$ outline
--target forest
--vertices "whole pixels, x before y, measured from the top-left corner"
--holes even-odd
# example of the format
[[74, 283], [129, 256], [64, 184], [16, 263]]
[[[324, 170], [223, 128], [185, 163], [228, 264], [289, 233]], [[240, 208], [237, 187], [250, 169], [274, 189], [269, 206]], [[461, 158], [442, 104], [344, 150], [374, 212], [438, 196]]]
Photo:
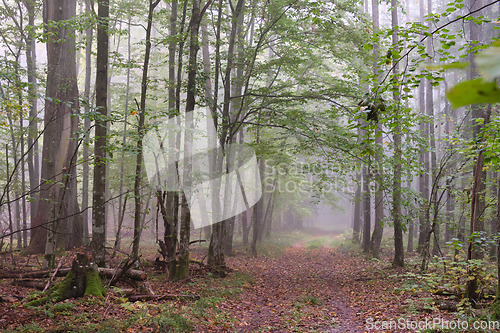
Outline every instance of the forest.
[[0, 237], [0, 332], [500, 332], [500, 0], [4, 0], [0, 1]]

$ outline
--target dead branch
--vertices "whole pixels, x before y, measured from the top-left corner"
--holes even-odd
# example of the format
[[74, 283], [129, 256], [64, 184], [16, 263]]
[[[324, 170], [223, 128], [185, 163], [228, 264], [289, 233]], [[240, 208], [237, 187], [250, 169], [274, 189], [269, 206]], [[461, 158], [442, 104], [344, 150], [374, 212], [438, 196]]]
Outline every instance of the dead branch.
[[201, 297], [198, 295], [190, 294], [186, 295], [170, 294], [159, 295], [141, 294], [135, 294], [137, 295], [132, 295], [128, 297], [129, 301], [135, 302], [136, 301], [140, 301], [161, 300], [173, 300], [184, 299], [193, 300], [197, 300]]
[[[23, 279], [44, 278], [49, 277], [52, 272], [51, 270], [40, 270], [36, 271], [27, 272], [5, 273], [0, 273], [0, 279]], [[143, 281], [147, 279], [147, 274], [145, 271], [130, 269], [121, 275], [137, 281]], [[98, 268], [98, 272], [101, 277], [111, 278], [115, 275], [119, 274], [116, 269], [112, 268]], [[55, 276], [58, 277], [64, 276], [71, 271], [71, 268], [61, 268], [56, 272]]]

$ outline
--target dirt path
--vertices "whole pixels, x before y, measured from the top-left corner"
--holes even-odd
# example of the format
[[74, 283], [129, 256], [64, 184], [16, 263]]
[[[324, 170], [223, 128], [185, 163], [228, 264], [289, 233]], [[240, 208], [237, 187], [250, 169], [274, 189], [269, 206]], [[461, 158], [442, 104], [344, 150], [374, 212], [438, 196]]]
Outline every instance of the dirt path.
[[370, 264], [330, 248], [322, 248], [310, 250], [300, 246], [287, 249], [282, 255], [275, 258], [229, 258], [229, 266], [255, 277], [255, 283], [239, 295], [239, 299], [225, 302], [221, 308], [235, 318], [235, 327], [238, 332], [303, 332], [311, 331], [320, 332], [364, 332], [364, 319], [359, 315], [361, 310], [352, 303], [351, 288], [362, 281], [355, 281], [370, 268]]
[[[172, 283], [163, 275], [150, 269], [150, 279], [152, 287], [158, 295], [169, 294], [174, 295], [193, 294], [202, 296], [198, 301], [182, 298], [171, 300], [132, 303], [124, 301], [120, 293], [110, 290], [106, 300], [90, 298], [71, 299], [59, 304], [49, 305], [33, 309], [23, 306], [25, 298], [33, 289], [13, 286], [9, 279], [0, 280], [0, 295], [6, 295], [0, 301], [0, 332], [17, 332], [22, 325], [26, 331], [41, 332], [98, 332], [103, 327], [108, 327], [110, 332], [268, 332], [376, 332], [365, 329], [368, 319], [383, 321], [396, 320], [402, 318], [422, 319], [430, 314], [415, 310], [418, 306], [418, 297], [396, 292], [403, 282], [397, 277], [398, 271], [391, 268], [389, 258], [377, 262], [345, 253], [337, 249], [325, 247], [310, 249], [302, 244], [287, 249], [276, 257], [251, 257], [244, 251], [235, 257], [227, 258], [228, 265], [233, 271], [226, 279], [210, 277], [208, 270], [196, 267], [190, 280]], [[199, 260], [207, 253], [200, 251]]]

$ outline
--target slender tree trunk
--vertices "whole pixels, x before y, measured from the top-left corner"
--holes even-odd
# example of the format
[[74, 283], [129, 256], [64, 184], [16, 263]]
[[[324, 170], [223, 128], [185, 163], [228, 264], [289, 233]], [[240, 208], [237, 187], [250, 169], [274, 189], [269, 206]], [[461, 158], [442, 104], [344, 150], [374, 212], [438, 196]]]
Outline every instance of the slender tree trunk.
[[[484, 157], [481, 149], [477, 148], [479, 152], [474, 170], [474, 180], [473, 187], [471, 191], [471, 212], [470, 235], [484, 231], [484, 220], [485, 198], [484, 198], [486, 187], [486, 173], [484, 169]], [[482, 105], [473, 105], [471, 114], [473, 125], [473, 138], [477, 138], [478, 148], [482, 140], [480, 133], [483, 125], [488, 124], [491, 112], [491, 105], [488, 105], [486, 114]], [[469, 277], [473, 277], [467, 280], [466, 287], [466, 296], [470, 301], [474, 307], [479, 299], [479, 295], [477, 291], [478, 285], [477, 273], [473, 267], [468, 270]], [[476, 248], [473, 241], [468, 244], [467, 260], [479, 259], [483, 259], [483, 253], [480, 248]], [[470, 21], [470, 40], [474, 40], [479, 41], [481, 37], [481, 27], [472, 21]], [[475, 54], [471, 51], [469, 55], [471, 62], [468, 72], [468, 79], [472, 79], [478, 75], [477, 68], [474, 61]], [[483, 0], [469, 0], [470, 10], [482, 8]], [[474, 120], [483, 118], [483, 123], [479, 123]], [[476, 13], [475, 16], [481, 15], [481, 13]]]
[[[131, 58], [131, 15], [129, 11], [128, 17], [127, 28], [128, 32], [127, 47], [127, 59], [128, 67], [127, 65], [126, 84], [125, 98], [124, 113], [124, 119], [122, 141], [122, 146], [120, 166], [119, 203], [118, 215], [120, 219], [117, 227], [115, 243], [114, 250], [119, 250], [121, 245], [121, 226], [123, 222], [123, 216], [126, 209], [126, 202], [127, 198], [123, 198], [124, 177], [125, 155], [125, 149], [127, 141], [127, 129], [129, 110], [130, 82], [131, 68], [130, 70]], [[123, 200], [125, 203], [122, 204]]]
[[140, 105], [138, 127], [138, 135], [136, 157], [136, 166], [134, 184], [134, 197], [135, 201], [134, 224], [134, 233], [132, 253], [133, 259], [139, 259], [139, 248], [142, 229], [141, 216], [141, 186], [143, 159], [143, 142], [145, 122], [147, 88], [149, 63], [150, 59], [151, 43], [151, 37], [152, 23], [154, 10], [161, 0], [149, 0], [148, 20], [147, 24], [146, 33], [144, 62], [142, 75]]
[[[428, 135], [429, 129], [428, 124], [424, 121], [420, 121], [419, 127], [422, 137], [426, 142], [423, 147], [421, 147], [419, 155], [419, 161], [424, 167], [419, 179], [419, 190], [421, 194], [422, 202], [419, 213], [419, 229], [418, 248], [419, 252], [423, 253], [423, 247], [425, 242], [426, 234], [430, 226], [430, 221], [425, 217], [425, 213], [429, 204], [429, 155], [426, 150], [427, 148], [429, 133]], [[425, 106], [426, 108], [425, 97], [425, 80], [421, 78], [418, 93], [419, 91], [419, 107], [423, 115], [426, 115]], [[419, 0], [419, 6], [420, 12], [419, 16], [421, 22], [424, 22], [424, 12], [425, 14], [424, 0]]]
[[[27, 159], [30, 187], [30, 220], [33, 224], [37, 210], [38, 202], [38, 187], [40, 183], [38, 144], [37, 135], [38, 137], [38, 118], [37, 114], [38, 110], [37, 101], [38, 101], [37, 92], [36, 65], [36, 40], [34, 36], [35, 32], [33, 28], [35, 27], [35, 0], [25, 0], [24, 4], [27, 10], [28, 18], [28, 24], [30, 28], [26, 36], [26, 59], [28, 82], [28, 98], [30, 106], [29, 117], [29, 127], [27, 143], [28, 145], [28, 154]], [[27, 231], [23, 231], [23, 238], [27, 240]]]
[[[399, 107], [400, 101], [399, 93], [394, 92], [393, 97], [396, 104], [396, 108], [394, 132], [393, 136], [394, 140], [394, 171], [393, 194], [393, 213], [395, 254], [394, 255], [393, 265], [401, 267], [404, 266], [403, 226], [401, 210], [402, 171], [401, 132], [401, 125], [398, 116], [400, 111]], [[396, 0], [391, 0], [392, 14], [392, 26], [394, 30], [392, 37], [392, 43], [395, 47], [398, 43], [398, 32], [396, 28], [398, 25], [398, 9]], [[394, 76], [397, 77], [399, 71], [399, 67], [396, 63], [393, 70]]]
[[363, 204], [364, 213], [363, 224], [363, 240], [362, 244], [363, 248], [363, 252], [368, 253], [370, 249], [370, 243], [371, 221], [371, 202], [370, 179], [370, 160], [363, 168], [363, 199], [364, 197]]
[[[407, 252], [413, 252], [414, 246], [414, 236], [415, 230], [414, 232], [415, 227], [414, 218], [413, 205], [412, 207], [410, 203], [409, 209], [408, 207], [407, 211], [408, 231], [408, 235]], [[407, 188], [411, 188], [412, 179], [408, 179], [407, 182]]]
[[[15, 166], [18, 160], [17, 147], [18, 147], [12, 115], [8, 113], [7, 116], [9, 124], [9, 130], [11, 138], [12, 151], [12, 157], [13, 163]], [[13, 221], [11, 215], [9, 215], [9, 224], [11, 224], [11, 232], [20, 230], [21, 227], [20, 222], [20, 211], [19, 200], [14, 200], [14, 212], [15, 230], [14, 228]], [[22, 248], [22, 235], [19, 231], [15, 234], [16, 238], [16, 248]], [[19, 184], [19, 178], [17, 170], [13, 170], [13, 176], [12, 180], [14, 184]], [[18, 189], [14, 188], [13, 193], [16, 199], [20, 197]], [[17, 68], [16, 71], [16, 80], [21, 81], [17, 74]], [[20, 98], [19, 105], [22, 105], [22, 98]], [[9, 157], [8, 154], [6, 157], [8, 162]], [[11, 242], [12, 244], [12, 237]]]
[[106, 186], [107, 122], [108, 68], [109, 39], [108, 38], [109, 0], [100, 0], [98, 4], [97, 52], [96, 79], [96, 108], [98, 113], [95, 122], [94, 171], [93, 193], [92, 226], [92, 252], [93, 260], [101, 267], [105, 266], [106, 217], [106, 203], [105, 196]]
[[[196, 89], [197, 63], [197, 55], [199, 48], [199, 29], [201, 20], [200, 5], [199, 0], [192, 0], [192, 14], [190, 24], [190, 44], [189, 55], [188, 76], [186, 102], [186, 136], [184, 142], [184, 168], [183, 189], [190, 189], [192, 182], [191, 178], [192, 168], [192, 136], [189, 135], [189, 131], [193, 128], [193, 112], [195, 107]], [[175, 277], [176, 280], [183, 279], [189, 276], [189, 252], [190, 226], [191, 218], [186, 195], [182, 195], [179, 243], [179, 253]]]
[[[170, 189], [176, 181], [172, 177], [177, 174], [176, 165], [168, 164], [168, 190], [166, 194], [166, 219], [164, 219], [164, 241], [167, 247], [169, 263], [169, 278], [173, 280], [176, 276], [177, 260], [176, 252], [177, 248], [178, 223], [179, 215], [179, 192]], [[171, 40], [169, 44], [169, 85], [168, 92], [169, 122], [173, 126], [174, 118], [180, 112], [176, 107], [176, 88], [175, 63], [177, 44], [174, 37], [177, 36], [177, 26], [178, 4], [178, 0], [173, 0], [171, 5], [170, 26], [170, 32]], [[177, 139], [174, 135], [169, 135], [169, 146], [178, 148]], [[175, 160], [173, 151], [169, 149], [169, 160]]]
[[[496, 242], [497, 248], [496, 258], [497, 264], [497, 283], [496, 294], [493, 309], [494, 315], [494, 319], [498, 320], [500, 317], [500, 238], [497, 238]], [[499, 176], [497, 186], [497, 204], [496, 225], [496, 230], [500, 230], [500, 178]]]
[[[426, 109], [429, 120], [428, 127], [429, 131], [430, 155], [430, 163], [429, 167], [432, 177], [432, 189], [430, 195], [430, 200], [429, 204], [436, 213], [438, 209], [437, 202], [439, 187], [439, 181], [437, 171], [436, 142], [435, 136], [434, 113], [434, 106], [433, 87], [430, 80], [426, 80]], [[435, 221], [434, 238], [432, 252], [435, 256], [439, 254], [439, 221]], [[428, 37], [426, 48], [429, 55], [433, 56], [432, 39]], [[427, 10], [428, 14], [432, 14], [432, 0], [427, 0]], [[429, 20], [428, 25], [429, 31], [433, 30], [432, 24]], [[437, 217], [437, 214], [432, 215]]]
[[[380, 246], [383, 234], [384, 212], [384, 204], [383, 199], [384, 195], [383, 190], [383, 175], [382, 156], [383, 152], [382, 131], [382, 124], [378, 122], [375, 135], [375, 145], [381, 151], [376, 154], [375, 159], [376, 170], [375, 181], [376, 186], [374, 199], [375, 213], [374, 228], [370, 243], [370, 248], [372, 253], [375, 258], [379, 258]], [[375, 60], [373, 64], [373, 73], [376, 78], [375, 84], [378, 85], [380, 80], [379, 69], [377, 64], [378, 60], [380, 47], [378, 43], [374, 43], [373, 52]], [[372, 0], [372, 18], [374, 30], [374, 33], [378, 32], [379, 28], [379, 11], [378, 0]]]
[[[88, 221], [89, 211], [88, 213], [89, 205], [89, 176], [90, 172], [89, 163], [89, 142], [91, 122], [89, 112], [90, 114], [90, 107], [91, 103], [90, 96], [91, 83], [92, 69], [92, 50], [93, 28], [89, 27], [86, 31], [85, 68], [84, 101], [85, 99], [84, 110], [86, 114], [84, 121], [84, 129], [86, 133], [85, 141], [83, 147], [82, 153], [83, 157], [82, 176], [82, 205], [85, 243], [88, 243], [89, 239], [89, 230]], [[86, 2], [86, 13], [90, 14], [93, 9], [91, 6], [90, 2]]]

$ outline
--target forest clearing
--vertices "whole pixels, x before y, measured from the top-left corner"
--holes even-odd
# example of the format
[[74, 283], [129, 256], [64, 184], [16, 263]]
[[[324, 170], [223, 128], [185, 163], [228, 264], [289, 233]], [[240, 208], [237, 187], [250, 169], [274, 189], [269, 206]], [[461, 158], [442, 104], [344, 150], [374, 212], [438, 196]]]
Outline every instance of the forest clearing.
[[498, 332], [500, 323], [500, 0], [4, 0], [0, 1], [0, 141], [0, 332]]

